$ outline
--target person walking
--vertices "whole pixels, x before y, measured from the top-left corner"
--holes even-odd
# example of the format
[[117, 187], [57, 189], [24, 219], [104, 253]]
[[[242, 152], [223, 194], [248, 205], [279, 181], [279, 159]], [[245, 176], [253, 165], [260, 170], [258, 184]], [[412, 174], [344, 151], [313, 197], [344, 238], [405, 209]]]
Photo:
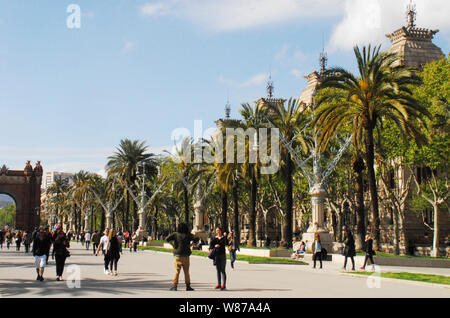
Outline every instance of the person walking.
[[24, 237], [24, 243], [25, 249], [25, 253], [28, 253], [29, 251], [29, 249], [33, 239], [32, 237], [32, 233], [30, 231], [26, 231], [26, 233]]
[[4, 240], [5, 238], [5, 234], [6, 234], [4, 230], [2, 228], [0, 231], [0, 249], [4, 248], [3, 247]]
[[13, 235], [9, 229], [6, 234], [6, 242], [7, 248], [9, 251], [9, 248], [12, 243]]
[[372, 256], [376, 254], [374, 250], [373, 249], [373, 240], [370, 234], [367, 234], [365, 238], [366, 245], [365, 248], [366, 255], [365, 256], [364, 265], [359, 269], [363, 269], [364, 270], [367, 264], [367, 262], [370, 258], [370, 261], [372, 265], [373, 271], [375, 268], [375, 264]]
[[53, 243], [52, 259], [56, 259], [56, 269], [57, 281], [62, 281], [62, 277], [64, 269], [66, 258], [71, 254], [67, 251], [70, 246], [70, 243], [66, 235], [61, 228], [56, 233], [56, 237]]
[[313, 240], [312, 248], [314, 253], [313, 260], [314, 263], [313, 268], [316, 268], [316, 262], [317, 258], [319, 259], [320, 263], [320, 269], [322, 269], [322, 247], [320, 239], [319, 233], [315, 233], [314, 242]]
[[96, 251], [95, 256], [98, 256], [98, 253], [101, 248], [104, 255], [104, 272], [106, 275], [110, 274], [108, 267], [109, 265], [109, 254], [106, 252], [108, 248], [109, 239], [108, 234], [109, 236], [109, 229], [105, 229], [104, 234], [101, 238], [100, 241], [99, 245]]
[[175, 274], [170, 290], [176, 292], [179, 279], [181, 268], [183, 268], [184, 275], [186, 286], [186, 291], [192, 291], [195, 289], [191, 288], [191, 283], [189, 271], [190, 263], [191, 247], [193, 244], [195, 239], [193, 235], [189, 231], [188, 227], [186, 223], [180, 223], [176, 232], [166, 237], [166, 241], [170, 243], [173, 247]]
[[16, 248], [17, 251], [20, 251], [20, 247], [22, 242], [22, 233], [19, 229], [19, 232], [18, 230], [15, 236]]
[[85, 238], [85, 232], [83, 231], [80, 235], [80, 241], [82, 246], [84, 246]]
[[42, 281], [44, 280], [43, 273], [44, 275], [44, 269], [47, 263], [48, 254], [47, 254], [50, 249], [51, 242], [50, 238], [46, 232], [43, 227], [40, 227], [39, 232], [33, 242], [32, 253], [35, 258], [35, 264], [37, 275], [37, 280]]
[[109, 231], [108, 238], [108, 247], [105, 251], [105, 254], [110, 255], [108, 256], [109, 262], [109, 274], [112, 275], [117, 276], [118, 274], [117, 268], [118, 262], [120, 258], [120, 244], [116, 234], [116, 232], [113, 228]]
[[344, 240], [344, 255], [345, 259], [344, 263], [343, 270], [346, 270], [346, 267], [348, 258], [350, 258], [352, 263], [352, 271], [355, 271], [355, 264], [354, 257], [356, 254], [354, 237], [350, 229], [349, 228], [346, 232]]
[[121, 254], [123, 254], [122, 250], [124, 238], [123, 237], [122, 231], [118, 230], [120, 231], [117, 234], [117, 238], [119, 242], [119, 250]]
[[132, 241], [132, 244], [134, 252], [137, 252], [138, 242], [139, 244], [138, 240], [138, 236], [136, 232], [134, 232], [132, 238], [131, 237]]
[[234, 270], [234, 263], [236, 260], [236, 251], [240, 251], [240, 247], [239, 240], [235, 234], [231, 231], [229, 234], [228, 238], [229, 242], [228, 248], [230, 256], [230, 261], [232, 269]]
[[[216, 236], [211, 240], [210, 245], [210, 250], [215, 248], [215, 264], [217, 273], [218, 285], [214, 288], [224, 290], [226, 289], [226, 251], [225, 249], [228, 245], [228, 241], [225, 232], [222, 236], [222, 231], [220, 228], [216, 228]], [[222, 281], [224, 283], [221, 285]]]
[[95, 230], [93, 234], [92, 235], [91, 239], [93, 250], [93, 251], [94, 256], [97, 248], [98, 248], [100, 241], [101, 236], [100, 235], [99, 231]]
[[90, 245], [91, 239], [91, 233], [88, 231], [85, 235], [85, 244], [86, 250], [88, 250]]

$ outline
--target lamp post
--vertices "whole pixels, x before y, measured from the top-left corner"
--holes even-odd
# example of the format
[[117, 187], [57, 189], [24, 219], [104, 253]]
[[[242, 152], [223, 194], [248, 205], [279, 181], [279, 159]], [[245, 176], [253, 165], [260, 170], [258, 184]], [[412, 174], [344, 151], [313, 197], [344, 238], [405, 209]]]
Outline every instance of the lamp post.
[[[313, 243], [315, 234], [318, 233], [323, 247], [326, 247], [331, 253], [332, 245], [332, 239], [331, 235], [324, 225], [324, 218], [325, 202], [327, 193], [323, 185], [324, 180], [320, 163], [321, 159], [321, 155], [318, 149], [318, 138], [315, 131], [314, 143], [313, 164], [313, 182], [310, 190], [312, 214], [312, 221], [306, 232], [302, 237], [303, 241], [308, 241], [307, 246], [307, 250], [312, 250], [312, 243]], [[312, 94], [313, 99], [312, 110], [314, 111], [316, 108], [315, 98], [317, 93], [315, 89]]]
[[[143, 167], [142, 180], [141, 199], [138, 212], [139, 223], [137, 232], [136, 233], [138, 237], [138, 241], [148, 237], [148, 233], [146, 230], [146, 224], [144, 208], [145, 204], [144, 200], [145, 194], [145, 167], [147, 163], [147, 162], [143, 161], [139, 161], [137, 165], [139, 167]], [[139, 168], [137, 174], [139, 175]]]

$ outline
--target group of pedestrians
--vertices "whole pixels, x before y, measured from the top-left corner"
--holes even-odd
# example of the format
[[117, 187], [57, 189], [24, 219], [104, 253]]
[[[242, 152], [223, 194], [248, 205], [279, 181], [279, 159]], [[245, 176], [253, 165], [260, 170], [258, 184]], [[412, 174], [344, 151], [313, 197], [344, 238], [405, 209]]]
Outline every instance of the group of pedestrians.
[[[70, 232], [66, 235], [60, 226], [56, 226], [52, 234], [47, 227], [40, 226], [33, 233], [27, 232], [4, 230], [0, 231], [0, 248], [6, 240], [8, 248], [14, 238], [17, 245], [17, 250], [20, 250], [20, 242], [24, 244], [26, 253], [28, 253], [31, 243], [33, 243], [31, 252], [35, 259], [35, 265], [37, 276], [36, 280], [44, 281], [44, 270], [48, 262], [51, 246], [54, 246], [51, 255], [56, 263], [56, 280], [61, 282], [66, 259], [70, 256], [69, 248], [71, 238], [77, 238], [88, 250], [92, 242], [93, 255], [98, 256], [100, 250], [104, 257], [104, 274], [118, 276], [118, 263], [121, 256], [123, 243], [130, 248], [130, 252], [137, 251], [138, 236], [134, 232], [132, 236], [128, 231], [123, 232], [112, 229], [105, 229], [103, 233], [95, 230], [92, 234], [88, 231], [77, 235]], [[191, 249], [205, 244], [203, 240], [190, 233], [187, 224], [181, 222], [176, 232], [167, 236], [165, 240], [172, 244], [173, 248], [175, 275], [170, 290], [177, 291], [181, 269], [183, 269], [187, 291], [193, 291], [189, 272]], [[230, 253], [230, 262], [233, 270], [236, 259], [236, 252], [240, 250], [239, 238], [232, 231], [228, 235], [219, 228], [216, 228], [214, 237], [209, 242], [209, 258], [213, 259], [213, 264], [216, 268], [217, 282], [215, 289], [226, 290], [227, 277], [226, 270], [227, 257], [226, 252]], [[346, 230], [344, 238], [344, 245], [343, 254], [345, 258], [343, 269], [346, 270], [348, 257], [352, 263], [352, 270], [355, 270], [355, 258], [356, 254], [354, 237], [350, 230]], [[312, 244], [313, 254], [313, 268], [316, 268], [317, 259], [322, 269], [322, 261], [326, 254], [320, 240], [320, 235], [316, 233]], [[368, 261], [374, 264], [373, 257], [375, 253], [373, 249], [373, 240], [369, 234], [365, 239], [365, 250], [366, 254], [364, 264], [360, 269], [365, 269]], [[302, 242], [303, 252], [307, 243]]]
[[7, 248], [9, 251], [10, 246], [16, 244], [16, 251], [20, 251], [22, 244], [25, 248], [25, 253], [28, 253], [30, 246], [32, 242], [32, 233], [29, 231], [11, 230], [7, 228], [0, 230], [0, 249], [3, 249], [3, 245], [6, 243]]

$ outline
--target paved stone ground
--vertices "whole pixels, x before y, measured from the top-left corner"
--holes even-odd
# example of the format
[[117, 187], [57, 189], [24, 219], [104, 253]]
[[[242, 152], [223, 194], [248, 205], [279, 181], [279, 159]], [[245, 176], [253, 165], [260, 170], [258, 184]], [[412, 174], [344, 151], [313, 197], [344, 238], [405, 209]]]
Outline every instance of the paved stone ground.
[[[69, 288], [66, 281], [60, 282], [56, 281], [55, 262], [51, 260], [45, 271], [45, 282], [35, 281], [34, 259], [30, 254], [26, 255], [23, 251], [17, 252], [12, 248], [8, 251], [4, 246], [0, 253], [0, 297], [133, 297], [172, 298], [178, 297], [227, 298], [282, 298], [337, 297], [450, 297], [450, 288], [423, 283], [381, 279], [379, 288], [368, 288], [367, 278], [352, 277], [341, 273], [340, 265], [324, 261], [324, 270], [314, 269], [309, 265], [259, 265], [236, 261], [234, 270], [227, 263], [227, 274], [228, 278], [226, 291], [214, 290], [216, 283], [216, 272], [211, 260], [203, 257], [191, 256], [191, 276], [194, 292], [186, 292], [182, 273], [178, 292], [169, 291], [173, 275], [173, 258], [172, 254], [149, 251], [140, 251], [132, 253], [125, 249], [119, 263], [119, 277], [108, 276], [103, 273], [103, 256], [95, 256], [77, 243], [72, 243], [71, 252], [72, 256], [67, 259], [67, 266], [77, 264], [81, 269], [80, 288]], [[420, 273], [450, 274], [448, 269], [416, 268], [383, 267], [382, 271], [406, 271]], [[65, 272], [65, 278], [69, 278], [69, 273]]]

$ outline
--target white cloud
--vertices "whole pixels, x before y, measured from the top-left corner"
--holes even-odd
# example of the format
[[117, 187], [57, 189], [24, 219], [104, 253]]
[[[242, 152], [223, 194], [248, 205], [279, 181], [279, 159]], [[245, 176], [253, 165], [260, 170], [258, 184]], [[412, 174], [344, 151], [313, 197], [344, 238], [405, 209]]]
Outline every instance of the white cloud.
[[227, 79], [222, 76], [218, 77], [219, 82], [220, 82], [229, 86], [240, 87], [247, 87], [260, 85], [262, 84], [268, 79], [269, 75], [268, 73], [259, 73], [246, 80], [242, 82], [234, 81], [236, 80]]
[[[388, 43], [385, 34], [393, 31], [406, 24], [405, 17], [406, 6], [410, 0], [315, 0], [175, 0], [152, 0], [140, 7], [140, 12], [143, 16], [150, 17], [168, 16], [187, 21], [209, 31], [218, 32], [241, 30], [295, 21], [301, 21], [305, 18], [310, 19], [309, 25], [314, 18], [322, 20], [331, 17], [343, 17], [333, 28], [332, 35], [327, 50], [332, 51], [340, 49], [349, 50], [356, 44], [364, 44], [371, 43], [375, 44]], [[450, 20], [447, 15], [450, 10], [450, 0], [415, 0], [417, 7], [417, 26], [435, 29], [439, 28], [444, 34], [450, 31]], [[283, 58], [287, 48], [283, 47], [276, 57]], [[297, 58], [303, 58], [300, 51]]]
[[135, 42], [134, 42], [124, 39], [123, 42], [123, 46], [121, 52], [123, 54], [127, 53], [134, 50], [136, 46]]
[[[351, 49], [356, 45], [362, 45], [370, 43], [375, 45], [385, 43], [389, 43], [385, 35], [407, 24], [405, 16], [407, 0], [398, 1], [384, 0], [368, 0], [364, 1], [356, 0], [345, 0], [345, 14], [342, 20], [334, 29], [327, 50], [332, 52], [339, 49], [347, 50]], [[415, 0], [417, 9], [416, 26], [433, 29], [437, 28], [444, 32], [450, 31], [450, 20], [447, 13], [450, 12], [450, 1], [446, 0]]]
[[276, 53], [275, 58], [276, 60], [280, 62], [286, 59], [287, 56], [288, 46], [287, 44], [283, 44], [283, 45], [279, 52]]
[[318, 0], [314, 1], [308, 0], [226, 0], [158, 0], [147, 3], [140, 7], [140, 13], [145, 16], [172, 16], [187, 20], [193, 23], [214, 31], [227, 31], [251, 28], [264, 25], [270, 25], [290, 21], [304, 17], [325, 16], [334, 16], [340, 12], [339, 0]]
[[303, 72], [297, 69], [292, 69], [291, 72], [292, 76], [293, 74], [296, 79], [300, 79], [304, 77], [304, 76]]

